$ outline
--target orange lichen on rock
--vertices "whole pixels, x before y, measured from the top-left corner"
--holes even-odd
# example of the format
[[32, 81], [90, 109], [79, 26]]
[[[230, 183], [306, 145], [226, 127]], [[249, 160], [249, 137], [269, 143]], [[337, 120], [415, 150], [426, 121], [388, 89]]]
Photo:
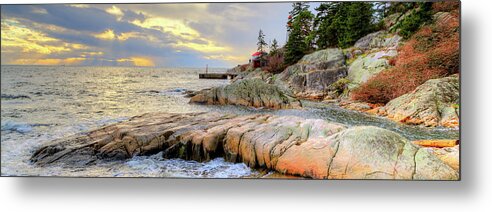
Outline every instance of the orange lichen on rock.
[[425, 147], [433, 147], [438, 148], [449, 147], [453, 147], [457, 145], [459, 145], [459, 140], [441, 139], [443, 140], [419, 140], [413, 141], [414, 144]]

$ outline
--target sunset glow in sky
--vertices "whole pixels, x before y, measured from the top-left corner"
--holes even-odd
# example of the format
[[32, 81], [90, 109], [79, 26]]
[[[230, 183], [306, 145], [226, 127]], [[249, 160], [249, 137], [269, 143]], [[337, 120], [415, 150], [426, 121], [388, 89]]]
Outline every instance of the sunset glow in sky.
[[171, 67], [203, 67], [207, 64], [212, 67], [228, 67], [248, 62], [249, 57], [256, 49], [258, 30], [262, 29], [266, 35], [266, 41], [269, 42], [275, 38], [283, 45], [286, 37], [285, 26], [291, 3], [216, 3], [210, 4], [198, 3], [193, 4], [63, 4], [54, 5], [2, 5], [1, 14], [1, 64], [36, 65], [79, 65], [102, 66], [148, 66]]

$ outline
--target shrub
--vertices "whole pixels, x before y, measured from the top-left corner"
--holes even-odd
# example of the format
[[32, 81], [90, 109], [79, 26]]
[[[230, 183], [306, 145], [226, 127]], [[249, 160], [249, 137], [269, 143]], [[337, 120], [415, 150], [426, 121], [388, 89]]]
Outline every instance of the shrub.
[[440, 2], [435, 2], [432, 6], [434, 12], [450, 12], [454, 10], [458, 10], [459, 8], [460, 3], [457, 1], [444, 1]]
[[270, 55], [266, 57], [267, 63], [267, 65], [262, 69], [264, 70], [271, 73], [275, 73], [274, 74], [282, 72], [286, 67], [283, 54], [278, 53], [276, 54]]
[[341, 78], [336, 81], [329, 86], [329, 90], [334, 92], [338, 95], [346, 94], [348, 91], [348, 85], [350, 82], [351, 81], [346, 78]]
[[442, 21], [429, 26], [423, 27], [410, 38], [403, 46], [399, 48], [399, 55], [390, 61], [394, 66], [379, 73], [356, 89], [352, 91], [351, 97], [356, 100], [372, 103], [385, 103], [404, 94], [412, 91], [427, 80], [447, 76], [459, 72], [459, 43], [458, 20], [456, 16], [453, 18], [447, 18]]
[[396, 64], [396, 57], [392, 57], [388, 60], [388, 64], [391, 66], [395, 66]]
[[240, 71], [243, 72], [247, 70], [250, 65], [251, 64], [242, 64], [244, 65], [240, 65]]

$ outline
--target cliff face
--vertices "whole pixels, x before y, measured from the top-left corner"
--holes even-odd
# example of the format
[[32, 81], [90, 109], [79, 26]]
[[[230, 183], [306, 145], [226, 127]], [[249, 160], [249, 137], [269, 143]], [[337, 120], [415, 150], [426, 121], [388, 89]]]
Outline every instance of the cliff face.
[[333, 83], [347, 75], [347, 70], [345, 64], [345, 57], [342, 50], [337, 48], [332, 48], [328, 49], [320, 50], [310, 54], [306, 55], [299, 61], [295, 64], [286, 68], [284, 71], [276, 76], [274, 83], [284, 88], [292, 90], [296, 97], [310, 99], [321, 99], [328, 94], [330, 86]]

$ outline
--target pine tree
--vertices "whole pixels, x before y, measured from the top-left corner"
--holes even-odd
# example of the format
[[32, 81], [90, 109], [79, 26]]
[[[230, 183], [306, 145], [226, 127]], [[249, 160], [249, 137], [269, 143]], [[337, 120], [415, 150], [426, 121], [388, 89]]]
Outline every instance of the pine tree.
[[263, 52], [265, 46], [267, 46], [267, 44], [264, 39], [265, 35], [263, 33], [261, 29], [259, 31], [258, 40], [257, 44], [258, 48], [257, 50], [260, 52]]
[[287, 43], [286, 45], [286, 49], [285, 56], [284, 60], [287, 65], [293, 64], [303, 57], [302, 56], [305, 54], [305, 49], [307, 49], [301, 33], [300, 26], [296, 24], [294, 24]]
[[319, 48], [324, 48], [337, 46], [338, 47], [345, 48], [353, 44], [360, 38], [375, 30], [375, 25], [373, 21], [374, 12], [372, 3], [364, 2], [334, 2], [330, 3], [323, 3], [316, 9], [318, 12], [315, 22], [316, 36], [316, 43]]
[[336, 26], [333, 21], [337, 13], [340, 2], [328, 2], [326, 3], [322, 3], [319, 7], [314, 10], [318, 11], [318, 12], [314, 21], [315, 35], [315, 41], [318, 48], [322, 49], [335, 46], [338, 44], [337, 35], [337, 30]]
[[293, 21], [290, 34], [286, 46], [285, 59], [285, 63], [288, 65], [295, 63], [311, 50], [311, 43], [310, 36], [312, 29], [312, 23], [314, 16], [309, 10], [305, 9], [298, 13], [298, 14]]
[[292, 19], [295, 19], [301, 12], [309, 9], [309, 4], [308, 6], [307, 2], [294, 2], [292, 5], [293, 9], [289, 12], [289, 15], [291, 15]]
[[278, 43], [276, 39], [273, 39], [273, 40], [270, 47], [270, 55], [273, 55], [277, 53], [278, 49]]
[[308, 2], [295, 2], [291, 4], [293, 8], [289, 13], [289, 19], [287, 23], [287, 32], [290, 33], [292, 29], [293, 19], [294, 21], [297, 17], [301, 12], [301, 11], [308, 10], [309, 6], [307, 3]]
[[345, 10], [343, 11], [346, 16], [343, 20], [338, 20], [342, 22], [341, 27], [342, 31], [338, 37], [339, 43], [338, 41], [339, 47], [344, 48], [354, 44], [357, 40], [366, 35], [374, 30], [374, 25], [372, 21], [374, 12], [371, 3], [365, 2], [351, 2], [347, 4]]
[[400, 29], [399, 34], [405, 39], [407, 39], [411, 37], [420, 27], [422, 25], [426, 22], [427, 22], [432, 19], [431, 18], [432, 2], [420, 2], [415, 5], [419, 7], [417, 8], [411, 13], [402, 20], [399, 25], [399, 26], [394, 27]]

